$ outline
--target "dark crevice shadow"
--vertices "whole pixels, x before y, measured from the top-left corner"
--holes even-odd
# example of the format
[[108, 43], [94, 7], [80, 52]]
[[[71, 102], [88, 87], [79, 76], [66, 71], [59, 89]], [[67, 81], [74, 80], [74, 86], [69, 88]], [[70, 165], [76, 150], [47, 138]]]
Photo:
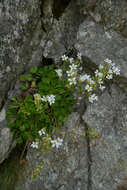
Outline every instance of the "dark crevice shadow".
[[71, 1], [72, 0], [54, 0], [53, 4], [53, 8], [52, 12], [55, 19], [56, 18], [58, 20], [60, 18], [64, 11]]

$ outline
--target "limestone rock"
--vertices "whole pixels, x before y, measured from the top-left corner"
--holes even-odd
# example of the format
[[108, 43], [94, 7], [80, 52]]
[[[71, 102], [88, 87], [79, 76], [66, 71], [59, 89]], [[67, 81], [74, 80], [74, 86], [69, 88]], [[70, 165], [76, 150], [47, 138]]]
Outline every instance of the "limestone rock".
[[[50, 190], [54, 189], [65, 190], [69, 189], [70, 190], [81, 190], [86, 189], [88, 185], [87, 181], [88, 175], [88, 165], [87, 144], [85, 136], [85, 126], [80, 123], [80, 118], [79, 114], [75, 112], [70, 115], [67, 122], [62, 129], [61, 134], [65, 134], [65, 136], [63, 144], [59, 149], [52, 148], [49, 152], [45, 153], [41, 153], [37, 151], [30, 149], [28, 153], [27, 158], [28, 163], [31, 163], [30, 166], [26, 172], [27, 173], [28, 171], [29, 176], [24, 184], [23, 182], [19, 185], [17, 185], [15, 190], [19, 189], [29, 190], [33, 190], [46, 189]], [[31, 178], [31, 174], [30, 171], [36, 167], [40, 162], [43, 162], [42, 167], [43, 168], [38, 177], [34, 179]]]
[[1, 164], [3, 160], [5, 160], [11, 151], [14, 146], [15, 146], [15, 142], [12, 139], [12, 135], [9, 128], [5, 127], [6, 126], [5, 113], [6, 115], [5, 110], [5, 109], [4, 107], [0, 113], [0, 162]]
[[[119, 65], [121, 72], [121, 76], [126, 77], [127, 77], [127, 39], [124, 38], [120, 36], [117, 32], [113, 31], [105, 31], [102, 26], [91, 21], [85, 21], [80, 25], [79, 30], [77, 36], [77, 42], [75, 46], [79, 52], [81, 52], [82, 55], [90, 59], [91, 61], [92, 62], [96, 64], [96, 65], [103, 64], [105, 59], [108, 58], [115, 62], [118, 67]], [[84, 60], [84, 64], [85, 66], [85, 62]]]
[[[59, 150], [52, 149], [51, 151], [44, 154], [29, 149], [27, 156], [28, 163], [32, 163], [26, 169], [25, 181], [18, 181], [15, 190], [53, 190], [57, 189], [62, 190], [114, 190], [119, 183], [126, 178], [127, 168], [127, 155], [126, 151], [127, 145], [126, 135], [127, 127], [127, 40], [126, 36], [127, 20], [127, 1], [103, 0], [63, 0], [64, 6], [60, 5], [60, 0], [55, 2], [59, 3], [54, 5], [55, 1], [50, 0], [28, 0], [24, 1], [14, 0], [16, 1], [5, 0], [0, 3], [0, 111], [0, 163], [6, 158], [13, 147], [12, 135], [7, 127], [5, 119], [5, 105], [10, 95], [16, 94], [18, 89], [15, 85], [19, 78], [20, 74], [28, 70], [29, 66], [34, 65], [40, 65], [42, 61], [43, 57], [50, 58], [55, 62], [59, 64], [60, 57], [74, 47], [83, 54], [83, 71], [88, 71], [93, 72], [107, 57], [113, 61], [120, 67], [121, 75], [110, 83], [106, 84], [106, 90], [102, 93], [98, 93], [99, 99], [97, 103], [90, 105], [86, 98], [84, 99], [86, 111], [82, 114], [76, 112], [69, 116], [68, 121], [61, 130], [61, 135], [65, 133], [64, 144]], [[31, 175], [32, 169], [41, 162], [43, 160], [43, 169], [35, 180], [31, 179]], [[95, 136], [91, 139], [88, 135], [88, 127], [95, 131]], [[84, 106], [81, 101], [82, 107]]]
[[8, 91], [12, 88], [14, 87], [15, 82], [18, 78], [20, 74], [24, 72], [27, 68], [35, 62], [35, 55], [36, 57], [36, 63], [40, 62], [41, 58], [41, 51], [39, 50], [37, 52], [36, 47], [38, 47], [39, 49], [40, 44], [40, 36], [43, 34], [39, 20], [40, 16], [40, 11], [39, 2], [38, 0], [32, 1], [21, 1], [20, 4], [18, 0], [12, 1], [11, 2], [7, 0], [6, 1], [2, 1], [0, 4], [0, 109], [1, 109], [6, 101], [8, 95]]
[[127, 166], [127, 151], [126, 153], [127, 143], [126, 133], [127, 127], [127, 94], [122, 91], [118, 86], [112, 85], [109, 90], [107, 90], [99, 97], [99, 101], [96, 103], [88, 106], [86, 111], [83, 116], [84, 121], [90, 126], [90, 128], [94, 130], [97, 137], [93, 141], [91, 140], [90, 146], [92, 158], [91, 168], [92, 170], [92, 176], [91, 180], [93, 189], [102, 190], [108, 190], [106, 189], [114, 190], [119, 182], [126, 178]]

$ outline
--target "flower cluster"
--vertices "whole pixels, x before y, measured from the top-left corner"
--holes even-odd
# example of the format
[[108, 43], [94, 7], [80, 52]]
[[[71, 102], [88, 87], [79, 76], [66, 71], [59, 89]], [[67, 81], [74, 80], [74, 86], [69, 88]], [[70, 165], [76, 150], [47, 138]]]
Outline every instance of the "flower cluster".
[[90, 103], [94, 103], [93, 102], [98, 100], [98, 96], [97, 98], [96, 94], [91, 94], [93, 95], [89, 96], [89, 98], [88, 98]]
[[120, 71], [119, 67], [116, 66], [115, 63], [114, 63], [109, 59], [108, 58], [104, 60], [105, 64], [108, 64], [108, 68], [109, 66], [108, 71], [106, 77], [108, 79], [112, 79], [113, 78], [113, 74], [116, 75], [120, 75]]
[[88, 96], [89, 102], [94, 103], [94, 101], [97, 101], [98, 99], [97, 95], [93, 92], [95, 91], [97, 87], [101, 90], [103, 91], [105, 88], [104, 84], [103, 86], [105, 80], [108, 79], [112, 79], [113, 77], [113, 75], [120, 75], [120, 70], [117, 66], [116, 68], [115, 62], [114, 64], [111, 60], [107, 59], [105, 59], [104, 61], [104, 65], [99, 65], [99, 67], [95, 72], [95, 76], [93, 77], [89, 76], [91, 75], [84, 74], [86, 75], [81, 75], [79, 78], [79, 82], [86, 82], [85, 91], [87, 92]]
[[44, 102], [49, 102], [50, 106], [51, 105], [55, 103], [55, 96], [53, 95], [49, 95], [51, 96], [44, 96], [40, 99]]
[[80, 56], [82, 56], [80, 52], [78, 52], [77, 56], [80, 61], [82, 57]]
[[38, 134], [41, 136], [46, 134], [47, 133], [43, 130], [45, 129], [42, 129], [38, 131]]
[[66, 62], [67, 64], [68, 62], [69, 70], [66, 71], [67, 77], [68, 77], [68, 81], [70, 86], [78, 84], [77, 83], [77, 74], [78, 68], [80, 64], [81, 58], [81, 54], [79, 53], [77, 54], [77, 58], [75, 61], [74, 58], [68, 58], [68, 56], [64, 55], [62, 56], [62, 60]]
[[55, 103], [55, 96], [53, 95], [45, 96], [41, 97], [41, 95], [37, 93], [35, 94], [34, 95], [34, 102], [36, 106], [38, 112], [39, 110], [39, 112], [42, 111], [42, 107], [41, 100], [43, 102], [47, 102], [51, 105], [50, 106]]
[[62, 61], [67, 61], [69, 59], [68, 56], [64, 55], [62, 57], [61, 55]]
[[72, 65], [69, 65], [70, 70], [66, 72], [68, 77], [69, 84], [72, 85], [76, 85], [77, 81], [76, 83], [77, 69], [78, 66], [76, 64], [72, 63]]
[[79, 77], [79, 81], [82, 82], [83, 82], [90, 79], [90, 75], [84, 74], [86, 75], [82, 75]]
[[[63, 139], [59, 138], [59, 137], [54, 140], [52, 140], [52, 138], [48, 136], [45, 138], [48, 138], [48, 142], [49, 140], [51, 144], [51, 147], [55, 148], [59, 148], [62, 144], [63, 143]], [[30, 146], [33, 148], [38, 149], [39, 147], [39, 141], [33, 141]], [[42, 130], [44, 129], [41, 130], [38, 132], [41, 137], [43, 133], [44, 136], [46, 133]]]
[[38, 149], [39, 145], [40, 144], [36, 141], [37, 142], [33, 141], [30, 146], [33, 148]]
[[64, 140], [58, 137], [57, 139], [53, 140], [51, 139], [50, 141], [52, 145], [53, 149], [54, 147], [58, 148], [62, 145], [63, 141]]

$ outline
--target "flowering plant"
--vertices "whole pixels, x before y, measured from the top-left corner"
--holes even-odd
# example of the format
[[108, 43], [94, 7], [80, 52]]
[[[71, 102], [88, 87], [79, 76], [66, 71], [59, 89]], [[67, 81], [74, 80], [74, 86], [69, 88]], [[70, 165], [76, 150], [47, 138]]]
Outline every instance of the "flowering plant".
[[73, 95], [75, 87], [79, 89], [82, 94], [86, 93], [88, 97], [89, 102], [93, 103], [98, 100], [98, 96], [96, 94], [96, 89], [100, 89], [102, 92], [105, 88], [104, 84], [106, 80], [111, 80], [114, 75], [120, 75], [120, 70], [111, 60], [107, 59], [104, 60], [104, 64], [99, 66], [92, 77], [88, 74], [79, 75], [79, 73], [82, 69], [81, 65], [82, 59], [80, 52], [77, 56], [75, 59], [71, 57], [71, 58], [65, 55], [62, 56], [63, 63], [61, 67], [57, 68], [53, 65], [43, 67], [39, 69], [35, 66], [30, 69], [30, 73], [26, 75], [21, 75], [20, 79], [24, 84], [21, 88], [23, 92], [21, 93], [19, 97], [12, 98], [13, 103], [10, 107], [7, 113], [8, 126], [10, 127], [17, 142], [18, 143], [25, 143], [33, 148], [39, 149], [40, 145], [40, 142], [43, 141], [43, 146], [46, 143], [54, 148], [58, 148], [63, 144], [63, 139], [59, 137], [51, 138], [52, 134], [54, 130], [62, 125], [68, 115], [72, 112], [75, 101]]
[[30, 143], [32, 148], [39, 148], [40, 141], [47, 138], [47, 142], [50, 141], [50, 146], [58, 148], [62, 143], [62, 139], [58, 138], [52, 138], [50, 137], [54, 130], [61, 126], [65, 120], [67, 116], [71, 113], [73, 109], [73, 105], [75, 102], [73, 96], [73, 89], [68, 89], [66, 80], [61, 80], [61, 76], [59, 73], [60, 71], [55, 70], [55, 66], [50, 65], [48, 66], [44, 66], [43, 68], [37, 69], [37, 67], [31, 67], [29, 75], [23, 75], [19, 78], [23, 83], [22, 89], [22, 93], [17, 97], [10, 98], [13, 102], [6, 114], [7, 115], [8, 125], [13, 133], [14, 139], [16, 139], [17, 143], [27, 143], [27, 147]]

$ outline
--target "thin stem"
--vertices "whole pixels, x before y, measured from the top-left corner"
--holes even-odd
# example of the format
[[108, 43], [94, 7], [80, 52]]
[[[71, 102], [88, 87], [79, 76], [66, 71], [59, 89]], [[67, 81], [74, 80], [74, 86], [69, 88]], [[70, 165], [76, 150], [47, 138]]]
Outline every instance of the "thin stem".
[[23, 157], [26, 149], [29, 143], [29, 138], [26, 142], [26, 143], [22, 152], [20, 156], [20, 160], [22, 160]]

